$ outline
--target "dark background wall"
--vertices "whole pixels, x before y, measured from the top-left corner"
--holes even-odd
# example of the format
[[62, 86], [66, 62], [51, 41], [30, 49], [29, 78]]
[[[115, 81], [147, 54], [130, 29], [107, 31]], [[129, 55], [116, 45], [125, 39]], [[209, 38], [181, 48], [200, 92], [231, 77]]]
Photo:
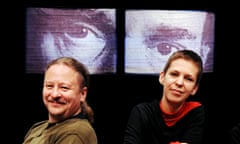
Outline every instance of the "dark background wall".
[[61, 6], [66, 7], [93, 8], [117, 8], [117, 17], [118, 54], [119, 56], [117, 73], [105, 75], [91, 75], [90, 89], [88, 99], [95, 112], [95, 122], [94, 127], [96, 130], [100, 144], [122, 144], [124, 131], [130, 110], [136, 104], [143, 101], [149, 101], [160, 96], [162, 88], [158, 82], [158, 76], [146, 75], [127, 75], [123, 73], [124, 24], [124, 10], [129, 8], [140, 9], [187, 9], [212, 11], [216, 14], [215, 45], [215, 59], [214, 72], [204, 74], [200, 88], [195, 98], [202, 101], [206, 109], [206, 123], [204, 139], [204, 144], [215, 143], [229, 143], [229, 131], [236, 123], [240, 121], [238, 117], [240, 110], [240, 105], [237, 100], [239, 96], [239, 63], [237, 51], [239, 47], [237, 33], [238, 35], [237, 10], [235, 4], [230, 1], [187, 0], [183, 1], [173, 0], [166, 1], [146, 0], [113, 1], [107, 0], [96, 0], [83, 2], [69, 1], [65, 0], [46, 2], [48, 1], [28, 1], [17, 4], [19, 7], [15, 9], [13, 14], [9, 16], [11, 27], [9, 31], [11, 34], [10, 46], [6, 48], [9, 55], [3, 62], [6, 66], [2, 64], [4, 73], [3, 79], [4, 85], [3, 89], [5, 92], [2, 103], [2, 118], [7, 128], [5, 132], [8, 143], [15, 144], [21, 143], [25, 134], [31, 125], [36, 122], [47, 118], [47, 112], [42, 102], [41, 93], [42, 87], [43, 75], [39, 74], [25, 74], [25, 42], [25, 7], [52, 7]]

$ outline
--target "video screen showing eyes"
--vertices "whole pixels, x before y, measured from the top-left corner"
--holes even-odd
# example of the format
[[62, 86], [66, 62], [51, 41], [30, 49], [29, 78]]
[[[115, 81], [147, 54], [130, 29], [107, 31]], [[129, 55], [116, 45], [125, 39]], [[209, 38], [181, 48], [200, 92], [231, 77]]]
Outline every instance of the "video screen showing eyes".
[[174, 10], [125, 10], [125, 61], [124, 65], [125, 73], [142, 74], [158, 74], [163, 68], [169, 56], [174, 52], [183, 49], [191, 49], [198, 53], [202, 58], [204, 65], [204, 72], [213, 72], [214, 64], [214, 44], [215, 14], [210, 12], [202, 11]]
[[117, 55], [116, 32], [116, 9], [81, 9], [59, 8], [26, 8], [26, 73], [43, 73], [47, 63], [53, 59], [63, 56], [70, 56], [76, 58], [87, 66], [91, 74], [112, 73], [116, 72]]

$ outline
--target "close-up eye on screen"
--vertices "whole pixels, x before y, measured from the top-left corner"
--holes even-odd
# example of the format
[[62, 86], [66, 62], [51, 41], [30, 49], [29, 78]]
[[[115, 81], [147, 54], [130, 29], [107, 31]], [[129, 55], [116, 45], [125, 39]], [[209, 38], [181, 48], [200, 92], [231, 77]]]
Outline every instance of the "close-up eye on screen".
[[26, 8], [26, 73], [44, 73], [44, 68], [48, 62], [58, 57], [65, 56], [73, 57], [85, 64], [88, 68], [91, 74], [112, 73], [116, 73], [117, 56], [116, 31], [116, 9], [84, 9], [62, 8]]
[[204, 72], [213, 72], [214, 68], [214, 48], [215, 18], [215, 14], [211, 12], [204, 11], [182, 10], [125, 10], [125, 54], [124, 69], [125, 73], [142, 74], [158, 74], [162, 71], [165, 64], [168, 58], [173, 52], [184, 49], [190, 49], [198, 53], [201, 57], [203, 61], [204, 67]]

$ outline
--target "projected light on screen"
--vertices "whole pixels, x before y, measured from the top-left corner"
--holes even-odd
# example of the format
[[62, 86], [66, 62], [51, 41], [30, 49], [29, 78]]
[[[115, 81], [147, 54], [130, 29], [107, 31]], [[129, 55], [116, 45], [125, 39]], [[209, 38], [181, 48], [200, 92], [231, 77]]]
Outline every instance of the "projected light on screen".
[[125, 63], [124, 65], [126, 73], [143, 74], [159, 74], [166, 62], [169, 56], [174, 52], [178, 50], [185, 49], [191, 49], [198, 53], [202, 58], [204, 65], [204, 72], [213, 72], [214, 58], [214, 29], [215, 17], [214, 13], [202, 11], [173, 10], [172, 10], [126, 10], [125, 15], [125, 59]]
[[59, 8], [27, 8], [26, 11], [26, 73], [43, 73], [46, 64], [51, 60], [61, 56], [69, 56], [77, 59], [86, 65], [89, 69], [91, 74], [112, 73], [116, 73], [116, 61], [117, 57], [116, 44], [116, 22], [115, 9], [75, 9], [67, 8], [63, 9]]

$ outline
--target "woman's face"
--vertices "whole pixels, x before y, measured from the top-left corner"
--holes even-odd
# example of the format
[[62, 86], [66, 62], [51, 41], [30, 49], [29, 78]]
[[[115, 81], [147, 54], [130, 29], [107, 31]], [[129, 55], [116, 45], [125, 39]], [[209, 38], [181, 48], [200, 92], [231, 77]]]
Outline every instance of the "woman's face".
[[179, 103], [183, 103], [189, 96], [193, 95], [197, 92], [198, 88], [197, 82], [197, 78], [199, 70], [198, 67], [194, 62], [180, 58], [171, 62], [170, 66], [166, 72], [161, 72], [159, 80], [160, 82], [163, 86], [163, 95], [164, 99], [172, 103], [179, 104]]

